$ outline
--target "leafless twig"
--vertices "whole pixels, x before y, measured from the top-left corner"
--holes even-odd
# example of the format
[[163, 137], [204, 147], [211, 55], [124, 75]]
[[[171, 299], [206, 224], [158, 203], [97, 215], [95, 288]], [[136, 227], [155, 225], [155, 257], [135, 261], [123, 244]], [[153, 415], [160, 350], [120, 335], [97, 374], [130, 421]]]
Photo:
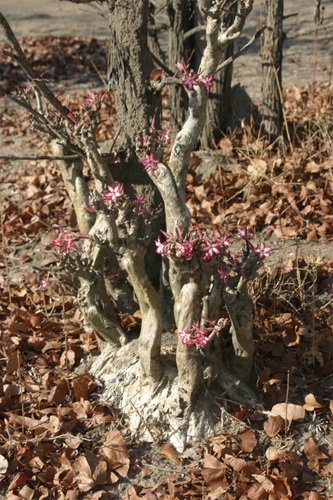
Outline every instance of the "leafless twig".
[[231, 63], [242, 55], [253, 45], [255, 41], [259, 38], [266, 28], [266, 26], [263, 26], [257, 30], [251, 38], [246, 45], [245, 45], [237, 52], [231, 56], [218, 66], [216, 73], [220, 71], [225, 67]]
[[319, 31], [325, 31], [333, 28], [333, 22], [330, 22], [330, 23], [318, 25], [317, 24], [315, 28], [310, 28], [302, 30], [296, 31], [296, 32], [292, 34], [288, 34], [286, 37], [287, 40], [298, 38], [302, 36], [316, 33]]

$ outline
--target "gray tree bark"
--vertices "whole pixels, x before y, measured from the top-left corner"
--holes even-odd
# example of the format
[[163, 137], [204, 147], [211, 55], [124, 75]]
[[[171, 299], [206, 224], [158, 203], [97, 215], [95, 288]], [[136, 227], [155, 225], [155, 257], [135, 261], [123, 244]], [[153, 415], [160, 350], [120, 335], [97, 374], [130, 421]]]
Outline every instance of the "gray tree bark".
[[261, 55], [262, 59], [263, 85], [262, 84], [263, 103], [262, 108], [263, 126], [272, 143], [281, 134], [283, 122], [281, 95], [282, 81], [282, 51], [283, 33], [282, 29], [283, 25], [283, 10], [284, 4], [283, 0], [265, 0], [265, 21], [267, 28], [264, 33], [264, 42]]
[[[110, 42], [108, 69], [108, 87], [114, 93], [117, 122], [120, 132], [116, 145], [118, 151], [119, 161], [110, 166], [114, 179], [124, 184], [126, 192], [131, 195], [136, 191], [145, 195], [152, 215], [152, 233], [155, 237], [164, 225], [164, 212], [161, 198], [143, 167], [137, 156], [136, 149], [137, 138], [149, 127], [154, 114], [158, 124], [160, 113], [160, 99], [158, 94], [153, 92], [150, 86], [150, 74], [153, 68], [153, 62], [148, 46], [148, 30], [149, 0], [108, 0], [109, 8]], [[153, 245], [148, 249], [149, 267], [149, 276], [156, 281], [158, 277], [160, 268], [160, 261]]]

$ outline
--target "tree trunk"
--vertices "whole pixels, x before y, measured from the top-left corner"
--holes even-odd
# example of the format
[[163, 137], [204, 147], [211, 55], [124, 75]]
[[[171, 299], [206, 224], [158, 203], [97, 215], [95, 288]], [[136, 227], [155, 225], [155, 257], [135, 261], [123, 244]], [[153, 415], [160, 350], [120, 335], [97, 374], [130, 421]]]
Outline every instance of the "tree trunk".
[[115, 0], [110, 7], [109, 23], [110, 27], [110, 40], [108, 78], [108, 84], [114, 95], [117, 112], [117, 121], [121, 132], [120, 136], [121, 151], [127, 161], [132, 160], [137, 161], [135, 146], [137, 138], [148, 126], [154, 114], [159, 114], [159, 100], [157, 95], [153, 94], [149, 86], [149, 76], [153, 68], [152, 56], [147, 48], [148, 44], [147, 37], [147, 30], [149, 10], [149, 0]]
[[262, 50], [262, 60], [263, 82], [262, 90], [263, 98], [262, 112], [264, 129], [272, 143], [281, 133], [283, 121], [281, 96], [282, 80], [282, 49], [283, 33], [282, 29], [283, 25], [283, 0], [265, 0], [265, 21], [267, 28], [264, 33], [264, 44]]
[[[173, 0], [168, 4], [169, 28], [169, 35], [168, 58], [170, 69], [175, 69], [175, 64], [183, 58], [188, 62], [191, 58], [191, 47], [189, 38], [185, 38], [185, 34], [193, 27], [194, 5], [193, 0]], [[184, 121], [184, 113], [187, 106], [185, 105], [187, 97], [183, 88], [179, 85], [171, 85], [168, 90], [168, 97], [170, 112], [170, 127], [174, 134], [178, 132], [182, 126]]]
[[[192, 69], [198, 70], [206, 42], [203, 30], [195, 30], [191, 36], [186, 35], [193, 27], [204, 27], [204, 10], [198, 8], [197, 2], [190, 0], [185, 1], [173, 0], [168, 9], [170, 22], [169, 41], [169, 64], [170, 68], [184, 57]], [[207, 109], [207, 119], [200, 140], [201, 148], [215, 147], [230, 123], [231, 97], [232, 63], [214, 76], [214, 86], [210, 93]], [[169, 90], [169, 102], [171, 110], [171, 125], [177, 132], [183, 124], [186, 94], [182, 88], [171, 86]], [[223, 22], [226, 28], [231, 25], [238, 5], [228, 0], [226, 11], [223, 16]], [[225, 50], [221, 60], [222, 61], [232, 56], [234, 46], [232, 42]]]
[[[143, 165], [137, 156], [136, 149], [137, 140], [149, 126], [154, 114], [158, 124], [160, 113], [160, 100], [159, 95], [151, 90], [149, 82], [149, 77], [153, 67], [151, 52], [147, 50], [148, 44], [147, 34], [148, 30], [149, 0], [108, 0], [109, 4], [110, 43], [108, 69], [108, 82], [109, 88], [114, 94], [118, 125], [120, 132], [119, 139], [116, 145], [120, 161], [110, 166], [114, 179], [124, 184], [126, 192], [132, 197], [135, 191], [145, 195], [148, 204], [152, 222], [151, 228], [154, 239], [159, 234], [159, 230], [164, 228], [164, 212], [161, 198], [147, 174], [143, 169]], [[154, 282], [158, 281], [160, 270], [160, 260], [155, 252], [154, 243], [148, 250], [148, 275]]]

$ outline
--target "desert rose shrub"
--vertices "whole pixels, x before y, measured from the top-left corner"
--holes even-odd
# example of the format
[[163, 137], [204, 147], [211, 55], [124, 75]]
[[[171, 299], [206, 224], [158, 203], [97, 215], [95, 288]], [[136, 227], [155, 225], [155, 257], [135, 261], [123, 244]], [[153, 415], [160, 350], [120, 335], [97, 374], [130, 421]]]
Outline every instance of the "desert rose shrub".
[[[127, 345], [135, 342], [139, 361], [136, 376], [157, 393], [166, 379], [176, 388], [172, 395], [175, 415], [183, 415], [193, 411], [202, 388], [214, 385], [223, 389], [234, 399], [244, 402], [254, 402], [256, 398], [250, 386], [254, 351], [252, 302], [247, 290], [247, 284], [255, 275], [262, 262], [270, 254], [270, 248], [263, 243], [253, 244], [251, 227], [239, 228], [236, 234], [231, 235], [222, 227], [201, 227], [192, 224], [185, 197], [186, 179], [191, 153], [199, 138], [204, 126], [209, 95], [214, 86], [214, 76], [227, 46], [239, 37], [254, 0], [240, 0], [232, 23], [227, 29], [222, 22], [223, 1], [205, 2], [206, 42], [199, 69], [195, 71], [185, 59], [175, 62], [176, 75], [170, 83], [184, 86], [188, 97], [187, 119], [173, 142], [169, 145], [171, 131], [158, 126], [159, 117], [152, 117], [147, 130], [137, 130], [136, 150], [138, 159], [162, 197], [165, 214], [165, 227], [157, 234], [152, 234], [152, 209], [143, 192], [127, 193], [124, 184], [115, 180], [97, 144], [95, 132], [103, 96], [88, 91], [82, 113], [76, 115], [61, 102], [61, 96], [53, 93], [42, 79], [38, 78], [28, 63], [7, 22], [2, 15], [1, 23], [16, 57], [30, 79], [29, 88], [12, 98], [30, 112], [34, 126], [43, 132], [50, 142], [53, 153], [59, 158], [57, 162], [76, 214], [78, 231], [60, 227], [52, 245], [67, 283], [75, 294], [86, 323], [101, 339], [101, 357], [106, 344], [112, 344], [119, 358], [123, 357]], [[165, 321], [165, 310], [170, 314], [170, 303], [177, 337], [175, 357], [177, 369], [176, 377], [169, 376], [161, 356]], [[141, 313], [141, 330], [138, 340], [133, 340], [118, 321], [118, 313], [131, 310], [133, 292]], [[147, 250], [152, 240], [162, 263], [162, 276], [159, 286], [151, 282], [147, 272]], [[159, 92], [169, 79], [162, 76], [161, 80], [149, 82], [153, 91]], [[85, 164], [94, 183], [87, 183], [83, 170]], [[224, 346], [227, 338], [231, 338], [231, 349], [226, 357]], [[164, 155], [167, 147], [171, 154]], [[48, 286], [45, 279], [41, 285]]]

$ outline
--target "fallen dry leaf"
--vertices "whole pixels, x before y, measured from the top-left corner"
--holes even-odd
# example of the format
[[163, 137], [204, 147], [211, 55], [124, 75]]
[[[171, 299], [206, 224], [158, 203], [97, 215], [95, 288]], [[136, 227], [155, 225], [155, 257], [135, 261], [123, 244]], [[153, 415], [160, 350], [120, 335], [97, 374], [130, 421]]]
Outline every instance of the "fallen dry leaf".
[[160, 453], [168, 459], [177, 463], [182, 463], [179, 453], [171, 444], [167, 443], [165, 445], [164, 444], [160, 450]]
[[310, 438], [305, 441], [304, 446], [304, 451], [309, 461], [315, 459], [319, 460], [326, 459], [329, 457], [321, 451], [318, 446], [312, 438]]
[[290, 424], [293, 421], [303, 421], [305, 417], [305, 410], [303, 406], [290, 403], [280, 403], [275, 405], [274, 405], [270, 412], [269, 412], [271, 416], [279, 416]]
[[267, 421], [264, 422], [263, 426], [266, 433], [269, 437], [274, 437], [278, 434], [285, 429], [285, 419], [278, 415], [276, 416], [270, 416]]
[[324, 406], [317, 401], [315, 397], [312, 393], [305, 395], [305, 403], [303, 406], [303, 408], [307, 411], [314, 411], [314, 410], [319, 408], [323, 408]]
[[257, 440], [254, 433], [253, 429], [250, 428], [238, 434], [237, 435], [237, 439], [241, 441], [241, 447], [244, 452], [248, 453], [252, 453], [257, 444]]
[[212, 455], [210, 454], [205, 454], [203, 462], [204, 467], [201, 472], [203, 478], [209, 485], [214, 484], [216, 487], [221, 485], [224, 486], [228, 485], [226, 477], [227, 466], [222, 462]]

